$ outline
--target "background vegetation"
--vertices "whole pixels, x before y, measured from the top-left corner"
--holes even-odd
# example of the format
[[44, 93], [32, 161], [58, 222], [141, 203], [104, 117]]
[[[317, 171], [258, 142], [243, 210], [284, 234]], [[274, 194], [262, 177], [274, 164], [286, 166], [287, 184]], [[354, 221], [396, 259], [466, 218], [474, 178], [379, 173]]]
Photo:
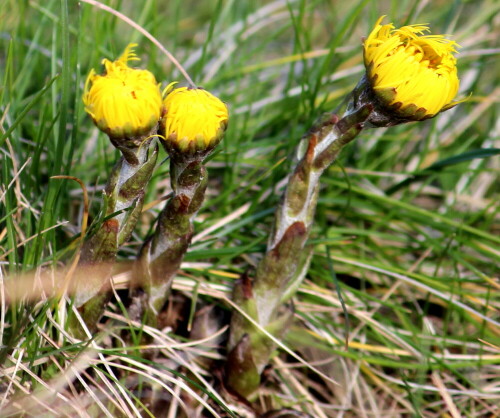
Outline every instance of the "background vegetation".
[[[197, 220], [195, 239], [177, 278], [162, 332], [129, 323], [123, 311], [130, 265], [151, 228], [169, 190], [168, 164], [160, 163], [146, 192], [148, 205], [130, 243], [121, 249], [115, 281], [116, 295], [102, 323], [102, 331], [90, 342], [76, 342], [66, 333], [60, 307], [70, 299], [53, 299], [37, 285], [40, 274], [57, 272], [70, 263], [77, 247], [83, 209], [82, 189], [74, 182], [49, 178], [60, 173], [81, 178], [91, 197], [90, 222], [99, 215], [102, 188], [118, 155], [105, 136], [99, 133], [83, 110], [81, 95], [86, 75], [103, 57], [116, 58], [129, 42], [137, 42], [141, 65], [154, 72], [163, 85], [181, 78], [170, 61], [136, 30], [109, 13], [75, 0], [1, 0], [0, 7], [0, 409], [5, 415], [84, 416], [184, 416], [248, 416], [286, 407], [315, 416], [495, 416], [500, 414], [499, 292], [498, 157], [494, 156], [499, 143], [498, 104], [499, 3], [493, 0], [459, 1], [278, 0], [274, 1], [110, 0], [104, 1], [152, 33], [183, 64], [195, 82], [221, 97], [229, 105], [231, 117], [226, 139], [208, 164], [210, 181], [206, 202]], [[274, 211], [284, 185], [291, 154], [302, 135], [323, 112], [334, 110], [363, 74], [361, 43], [380, 14], [397, 25], [428, 22], [435, 33], [451, 34], [461, 46], [458, 63], [462, 95], [470, 100], [434, 119], [421, 123], [363, 132], [325, 176], [312, 239], [316, 247], [310, 271], [297, 296], [294, 326], [270, 365], [263, 387], [251, 404], [242, 404], [225, 392], [221, 382], [231, 286], [238, 277], [253, 268], [264, 250]], [[189, 333], [193, 320], [209, 309], [218, 314], [208, 322], [215, 336], [206, 342]], [[34, 290], [29, 301], [8, 295], [3, 285], [16, 280], [18, 294]], [[141, 331], [154, 336], [154, 349], [139, 346]], [[56, 288], [62, 279], [54, 273]]]

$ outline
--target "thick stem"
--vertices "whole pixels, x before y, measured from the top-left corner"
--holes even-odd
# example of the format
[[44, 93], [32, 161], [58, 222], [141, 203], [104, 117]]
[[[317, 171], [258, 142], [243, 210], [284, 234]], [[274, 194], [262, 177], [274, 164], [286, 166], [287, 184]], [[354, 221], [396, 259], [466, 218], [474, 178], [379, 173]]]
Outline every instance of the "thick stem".
[[[102, 222], [94, 227], [90, 237], [83, 245], [78, 269], [86, 269], [85, 281], [81, 280], [74, 284], [75, 298], [75, 304], [90, 331], [94, 332], [98, 322], [111, 295], [111, 286], [110, 281], [114, 261], [119, 247], [129, 239], [141, 213], [144, 199], [144, 191], [151, 177], [158, 155], [158, 146], [155, 141], [146, 139], [142, 145], [129, 148], [126, 156], [122, 156], [113, 169], [103, 194], [105, 205]], [[83, 331], [75, 316], [70, 313], [70, 327], [75, 335], [85, 339]]]
[[[269, 240], [267, 250], [257, 269], [255, 281], [241, 280], [235, 285], [234, 301], [263, 328], [279, 337], [285, 333], [291, 319], [290, 310], [283, 304], [291, 298], [300, 284], [307, 271], [312, 250], [305, 246], [312, 226], [318, 196], [320, 175], [332, 164], [344, 146], [354, 139], [362, 129], [364, 121], [369, 117], [372, 108], [369, 104], [345, 115], [340, 121], [334, 114], [323, 121], [304, 137], [299, 146], [296, 159], [297, 163], [290, 177], [281, 203], [277, 211], [273, 230]], [[261, 372], [269, 361], [269, 357], [275, 347], [260, 331], [236, 311], [232, 316], [230, 337], [228, 345], [229, 352], [226, 370], [226, 383], [233, 390], [246, 398], [259, 386]]]
[[157, 326], [157, 317], [168, 297], [173, 279], [180, 266], [191, 240], [193, 233], [193, 221], [203, 202], [207, 183], [207, 173], [201, 159], [195, 159], [187, 161], [171, 159], [171, 176], [173, 195], [166, 205], [160, 215], [155, 233], [146, 242], [141, 250], [138, 260], [135, 264], [132, 295], [132, 303], [130, 313], [137, 319], [145, 316], [145, 323], [153, 326]]

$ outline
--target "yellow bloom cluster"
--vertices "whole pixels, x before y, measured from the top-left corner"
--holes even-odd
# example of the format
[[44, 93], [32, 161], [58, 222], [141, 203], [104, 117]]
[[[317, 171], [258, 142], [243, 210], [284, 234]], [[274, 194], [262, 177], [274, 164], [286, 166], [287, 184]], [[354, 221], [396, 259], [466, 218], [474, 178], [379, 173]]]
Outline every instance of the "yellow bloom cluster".
[[85, 109], [91, 116], [97, 126], [113, 138], [128, 138], [149, 133], [158, 122], [160, 118], [162, 102], [159, 86], [153, 74], [147, 70], [135, 69], [131, 68], [127, 65], [128, 61], [139, 61], [133, 50], [136, 44], [130, 44], [119, 59], [112, 62], [106, 59], [102, 62], [105, 68], [105, 73], [99, 76], [93, 69], [87, 78], [83, 98]]
[[225, 104], [218, 98], [202, 88], [183, 87], [172, 90], [174, 82], [166, 88], [167, 94], [164, 101], [165, 114], [161, 122], [161, 129], [167, 143], [174, 145], [182, 151], [190, 149], [194, 151], [200, 151], [208, 149], [216, 145], [220, 140], [226, 128], [228, 120], [228, 110]]
[[447, 39], [442, 35], [423, 35], [430, 29], [425, 25], [415, 25], [405, 26], [397, 29], [391, 24], [381, 25], [383, 15], [377, 22], [373, 30], [364, 42], [364, 59], [368, 78], [375, 93], [382, 103], [399, 116], [415, 120], [419, 120], [430, 117], [455, 105], [452, 101], [456, 96], [459, 86], [459, 80], [457, 75], [456, 60], [453, 55], [458, 45], [453, 41]]

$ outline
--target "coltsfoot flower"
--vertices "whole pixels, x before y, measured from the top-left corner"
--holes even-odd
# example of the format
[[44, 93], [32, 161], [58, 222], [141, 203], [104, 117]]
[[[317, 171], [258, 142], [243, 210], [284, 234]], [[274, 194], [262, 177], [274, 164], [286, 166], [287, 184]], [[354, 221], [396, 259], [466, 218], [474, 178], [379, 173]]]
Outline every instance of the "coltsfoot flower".
[[160, 123], [160, 132], [165, 138], [164, 142], [168, 152], [175, 152], [188, 155], [192, 154], [207, 153], [217, 145], [222, 138], [228, 123], [228, 110], [226, 105], [218, 98], [202, 88], [184, 87], [173, 89], [175, 83], [171, 83], [165, 90], [166, 94], [164, 101], [164, 114]]
[[459, 102], [453, 102], [459, 87], [459, 80], [457, 75], [456, 60], [453, 54], [456, 50], [457, 44], [441, 35], [425, 35], [429, 30], [428, 26], [420, 24], [406, 26], [396, 29], [392, 24], [380, 25], [385, 16], [382, 16], [376, 23], [374, 28], [364, 42], [364, 61], [366, 69], [366, 77], [369, 85], [373, 90], [376, 99], [386, 111], [404, 121], [421, 120], [429, 118], [456, 105]]
[[126, 64], [130, 61], [139, 61], [133, 50], [136, 44], [130, 44], [116, 61], [102, 60], [106, 72], [100, 76], [92, 69], [86, 81], [83, 98], [85, 109], [99, 129], [108, 134], [112, 140], [136, 137], [147, 134], [157, 125], [161, 115], [162, 101], [159, 85], [151, 71], [131, 68]]

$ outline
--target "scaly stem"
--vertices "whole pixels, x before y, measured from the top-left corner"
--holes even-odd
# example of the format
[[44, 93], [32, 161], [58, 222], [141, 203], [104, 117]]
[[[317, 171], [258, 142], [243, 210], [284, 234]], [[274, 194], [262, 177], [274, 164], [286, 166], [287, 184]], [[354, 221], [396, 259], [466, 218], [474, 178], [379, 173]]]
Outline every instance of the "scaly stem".
[[[142, 210], [144, 198], [144, 191], [151, 177], [158, 155], [158, 146], [155, 141], [147, 139], [143, 142], [136, 140], [141, 146], [131, 145], [123, 155], [113, 169], [103, 194], [105, 204], [104, 221], [95, 227], [93, 233], [83, 246], [78, 268], [86, 271], [85, 280], [80, 280], [74, 284], [75, 304], [90, 331], [94, 333], [98, 322], [111, 295], [111, 287], [110, 280], [117, 251], [130, 237]], [[70, 313], [70, 327], [75, 335], [81, 338], [86, 338], [76, 317]]]
[[[291, 321], [293, 313], [290, 304], [286, 304], [293, 296], [307, 271], [312, 252], [306, 244], [311, 228], [317, 203], [320, 177], [326, 168], [332, 164], [344, 146], [354, 139], [362, 129], [372, 110], [369, 104], [345, 115], [340, 121], [335, 115], [331, 115], [308, 133], [301, 142], [298, 149], [295, 167], [290, 177], [281, 203], [276, 213], [274, 227], [269, 240], [267, 250], [257, 269], [253, 282], [247, 278], [241, 280], [235, 286], [233, 299], [236, 304], [262, 327], [279, 338], [284, 335]], [[226, 370], [226, 385], [243, 397], [247, 397], [258, 388], [262, 371], [267, 364], [270, 356], [275, 347], [269, 339], [239, 313], [234, 312], [231, 322], [231, 329], [228, 347], [229, 352]]]
[[141, 250], [139, 257], [134, 269], [132, 301], [129, 313], [135, 320], [145, 316], [144, 322], [149, 325], [157, 326], [157, 317], [168, 297], [173, 279], [180, 266], [191, 240], [194, 231], [193, 221], [203, 202], [207, 183], [207, 173], [200, 157], [187, 160], [171, 158], [171, 178], [173, 194], [160, 215], [155, 233], [146, 242]]

